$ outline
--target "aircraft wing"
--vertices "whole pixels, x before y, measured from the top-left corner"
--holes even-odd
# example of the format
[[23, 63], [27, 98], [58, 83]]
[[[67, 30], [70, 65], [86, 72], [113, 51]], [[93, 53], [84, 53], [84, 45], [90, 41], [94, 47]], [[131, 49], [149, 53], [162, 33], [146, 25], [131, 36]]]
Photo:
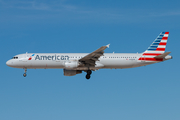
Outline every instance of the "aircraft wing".
[[164, 53], [153, 58], [163, 58], [167, 56], [167, 55], [171, 53], [172, 52], [168, 52]]
[[108, 45], [100, 47], [100, 48], [91, 53], [80, 59], [79, 58], [79, 62], [80, 62], [85, 65], [91, 66], [95, 66], [96, 65], [95, 62], [100, 60], [98, 60], [103, 54], [105, 49], [108, 48], [109, 48], [110, 43], [109, 45], [108, 43]]

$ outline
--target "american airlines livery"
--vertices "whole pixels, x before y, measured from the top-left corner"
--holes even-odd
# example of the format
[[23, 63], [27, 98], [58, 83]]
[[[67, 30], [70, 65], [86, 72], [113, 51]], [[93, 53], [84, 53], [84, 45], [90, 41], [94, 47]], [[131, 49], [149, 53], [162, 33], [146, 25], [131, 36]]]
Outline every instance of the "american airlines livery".
[[109, 47], [110, 44], [103, 46], [91, 53], [32, 53], [20, 54], [15, 56], [11, 59], [6, 62], [7, 65], [14, 68], [22, 68], [26, 71], [23, 75], [25, 78], [26, 76], [27, 69], [41, 69], [56, 68], [63, 69], [65, 77], [66, 76], [73, 76], [77, 74], [82, 73], [82, 71], [86, 72], [86, 79], [90, 79], [90, 75], [91, 75], [93, 70], [94, 71], [100, 69], [116, 69], [131, 68], [143, 66], [148, 65], [155, 63], [157, 63], [171, 59], [172, 59], [172, 56], [169, 56], [170, 52], [165, 52], [165, 50], [169, 33], [170, 32], [163, 32], [159, 34], [159, 35], [145, 52], [141, 53], [104, 53], [104, 50]]

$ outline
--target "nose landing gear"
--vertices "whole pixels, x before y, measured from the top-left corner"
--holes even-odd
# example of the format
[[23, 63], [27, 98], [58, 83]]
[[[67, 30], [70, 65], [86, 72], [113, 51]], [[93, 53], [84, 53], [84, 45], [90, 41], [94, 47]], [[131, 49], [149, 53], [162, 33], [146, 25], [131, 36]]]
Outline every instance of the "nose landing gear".
[[92, 73], [92, 71], [90, 70], [87, 71], [86, 79], [90, 79], [91, 76], [90, 76]]
[[26, 71], [27, 73], [27, 69], [24, 70], [25, 73], [23, 75], [25, 78], [27, 76]]

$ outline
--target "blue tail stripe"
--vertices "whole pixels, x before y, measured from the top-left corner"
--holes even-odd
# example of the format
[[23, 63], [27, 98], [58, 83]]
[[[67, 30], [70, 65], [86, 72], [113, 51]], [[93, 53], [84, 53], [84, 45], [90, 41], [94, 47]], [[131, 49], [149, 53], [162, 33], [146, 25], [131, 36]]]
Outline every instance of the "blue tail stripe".
[[155, 51], [157, 49], [149, 49], [147, 50]]
[[153, 42], [161, 42], [161, 40], [156, 40]]
[[149, 47], [155, 48], [159, 47], [157, 46], [151, 46]]
[[154, 43], [151, 45], [159, 45], [159, 43]]

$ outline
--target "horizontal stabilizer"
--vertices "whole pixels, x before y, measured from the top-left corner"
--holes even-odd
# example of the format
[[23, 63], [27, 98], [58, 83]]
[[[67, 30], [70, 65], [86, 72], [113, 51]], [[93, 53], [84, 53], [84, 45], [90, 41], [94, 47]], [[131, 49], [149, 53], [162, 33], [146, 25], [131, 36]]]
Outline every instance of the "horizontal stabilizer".
[[169, 54], [172, 52], [167, 52], [165, 53], [164, 53], [153, 58], [164, 58]]

